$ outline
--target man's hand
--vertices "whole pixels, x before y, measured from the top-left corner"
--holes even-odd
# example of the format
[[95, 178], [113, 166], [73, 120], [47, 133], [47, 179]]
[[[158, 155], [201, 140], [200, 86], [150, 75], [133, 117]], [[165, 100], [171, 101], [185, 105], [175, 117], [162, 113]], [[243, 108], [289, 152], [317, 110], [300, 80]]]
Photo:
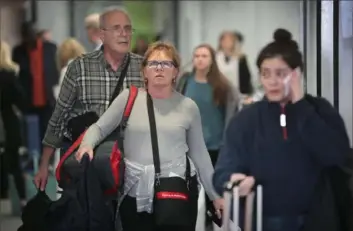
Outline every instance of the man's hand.
[[41, 189], [39, 190], [44, 191], [46, 187], [48, 179], [48, 170], [49, 166], [50, 165], [41, 163], [39, 170], [36, 174], [34, 178], [34, 183], [37, 189]]
[[36, 174], [34, 178], [34, 183], [37, 189], [39, 189], [42, 191], [44, 191], [48, 180], [49, 162], [51, 157], [55, 150], [55, 149], [51, 147], [45, 146], [43, 149], [43, 151], [41, 161], [39, 168], [39, 170]]

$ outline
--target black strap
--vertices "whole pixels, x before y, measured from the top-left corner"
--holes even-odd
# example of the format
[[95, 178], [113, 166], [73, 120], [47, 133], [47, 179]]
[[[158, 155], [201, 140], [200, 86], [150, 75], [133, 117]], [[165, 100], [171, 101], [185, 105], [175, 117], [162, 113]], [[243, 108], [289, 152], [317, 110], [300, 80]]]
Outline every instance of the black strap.
[[[159, 153], [158, 142], [156, 126], [155, 116], [153, 106], [153, 102], [151, 96], [147, 92], [147, 105], [149, 121], [152, 149], [153, 158], [155, 171], [156, 178], [160, 177], [161, 172], [160, 163]], [[187, 182], [190, 178], [191, 172], [190, 162], [187, 156], [186, 157], [186, 170], [185, 175]]]
[[122, 70], [116, 87], [111, 97], [109, 104], [110, 105], [119, 94], [122, 88], [124, 80], [127, 74], [127, 72], [130, 62], [130, 55], [128, 52], [127, 57], [127, 61], [125, 65], [123, 70]]

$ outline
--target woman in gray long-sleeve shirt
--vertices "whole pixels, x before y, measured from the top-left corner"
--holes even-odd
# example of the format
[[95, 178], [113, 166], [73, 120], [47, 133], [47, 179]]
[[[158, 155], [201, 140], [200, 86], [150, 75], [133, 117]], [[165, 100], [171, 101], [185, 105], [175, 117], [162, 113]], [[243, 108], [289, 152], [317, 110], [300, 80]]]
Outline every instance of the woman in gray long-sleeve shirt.
[[[213, 168], [203, 139], [200, 114], [197, 105], [189, 98], [183, 96], [175, 91], [173, 86], [177, 75], [180, 62], [175, 48], [171, 45], [165, 43], [157, 42], [149, 47], [142, 64], [142, 70], [149, 93], [153, 100], [157, 131], [162, 177], [178, 176], [184, 177], [186, 162], [185, 158], [186, 152], [192, 161], [192, 175], [199, 174], [202, 183], [208, 195], [214, 202], [216, 209], [220, 209], [222, 200], [215, 192], [211, 183]], [[124, 196], [119, 199], [121, 221], [124, 231], [149, 230], [180, 230], [180, 227], [155, 227], [152, 208], [154, 176], [153, 158], [149, 124], [146, 101], [147, 94], [145, 90], [139, 90], [125, 132], [124, 146], [126, 167], [125, 174]], [[116, 98], [112, 104], [99, 120], [89, 128], [76, 155], [79, 161], [84, 153], [89, 153], [90, 157], [94, 156], [93, 149], [119, 125], [130, 91], [125, 90]], [[195, 230], [195, 227], [190, 227], [182, 230]], [[197, 204], [197, 200], [190, 202]], [[194, 216], [196, 222], [197, 211]]]

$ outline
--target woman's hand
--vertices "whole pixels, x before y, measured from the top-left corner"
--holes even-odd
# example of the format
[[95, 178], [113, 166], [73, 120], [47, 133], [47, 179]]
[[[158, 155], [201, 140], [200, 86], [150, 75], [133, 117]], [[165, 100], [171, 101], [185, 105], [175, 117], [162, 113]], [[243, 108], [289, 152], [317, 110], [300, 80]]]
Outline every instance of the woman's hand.
[[251, 192], [253, 187], [255, 183], [255, 181], [254, 177], [250, 176], [247, 176], [243, 174], [239, 174], [237, 173], [232, 175], [230, 181], [234, 183], [239, 182], [240, 182], [239, 187], [239, 192], [240, 196], [246, 196]]
[[302, 81], [301, 71], [298, 68], [294, 70], [290, 81], [291, 91], [291, 97], [292, 103], [295, 103], [301, 100], [304, 96], [304, 91]]
[[75, 156], [77, 161], [80, 162], [84, 154], [88, 154], [91, 161], [93, 158], [93, 148], [89, 147], [80, 147], [78, 151], [76, 152]]
[[220, 217], [221, 219], [222, 214], [221, 211], [223, 210], [224, 206], [224, 199], [222, 198], [220, 198], [213, 201], [214, 208], [215, 206], [216, 213], [219, 219]]

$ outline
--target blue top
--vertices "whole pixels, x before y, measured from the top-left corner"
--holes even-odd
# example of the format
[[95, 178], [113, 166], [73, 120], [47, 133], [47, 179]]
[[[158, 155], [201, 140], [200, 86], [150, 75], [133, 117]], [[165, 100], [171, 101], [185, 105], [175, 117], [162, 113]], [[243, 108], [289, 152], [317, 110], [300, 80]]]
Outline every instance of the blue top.
[[204, 139], [208, 150], [219, 150], [222, 141], [225, 123], [225, 108], [218, 106], [214, 103], [213, 96], [213, 92], [212, 88], [209, 83], [204, 83], [196, 82], [194, 76], [188, 78], [185, 88], [184, 95], [194, 100], [198, 107], [200, 111], [202, 123], [203, 133]]
[[[288, 104], [283, 109], [278, 103], [271, 103], [265, 100], [259, 101], [240, 112], [237, 116], [232, 118], [226, 132], [226, 137], [216, 165], [213, 180], [214, 185], [218, 193], [222, 193], [225, 182], [229, 180], [232, 173], [241, 173], [254, 177], [256, 182], [263, 186], [263, 208], [264, 216], [297, 216], [307, 213], [312, 201], [321, 170], [327, 166], [340, 166], [344, 164], [345, 155], [350, 151], [349, 139], [342, 119], [336, 110], [324, 99], [308, 96], [294, 104]], [[286, 114], [286, 129], [282, 129], [280, 123], [280, 117], [282, 113]]]

